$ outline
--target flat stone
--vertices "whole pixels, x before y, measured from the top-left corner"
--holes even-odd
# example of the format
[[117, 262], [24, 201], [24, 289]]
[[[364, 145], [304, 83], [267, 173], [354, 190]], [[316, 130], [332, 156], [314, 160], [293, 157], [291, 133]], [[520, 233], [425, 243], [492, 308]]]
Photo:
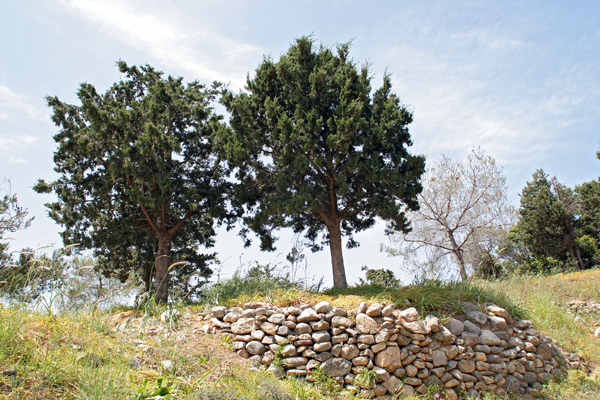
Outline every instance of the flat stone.
[[317, 321], [321, 319], [314, 309], [310, 308], [305, 308], [300, 314], [297, 318], [297, 322], [301, 323], [305, 322], [304, 323], [312, 321]]
[[330, 334], [326, 331], [318, 331], [312, 333], [312, 338], [315, 343], [319, 343], [328, 341], [332, 340]]
[[341, 357], [345, 359], [350, 360], [358, 356], [359, 354], [359, 350], [357, 346], [352, 344], [346, 344], [341, 347], [340, 357]]
[[254, 330], [255, 326], [255, 318], [241, 318], [231, 325], [232, 334], [240, 335], [249, 334]]
[[394, 376], [389, 376], [389, 378], [383, 381], [382, 385], [384, 386], [387, 391], [391, 394], [395, 394], [399, 391], [403, 384], [402, 381]]
[[478, 335], [481, 333], [481, 328], [480, 328], [476, 325], [470, 321], [469, 322], [468, 320], [463, 323], [465, 332], [474, 333]]
[[382, 309], [382, 316], [385, 317], [390, 317], [395, 309], [395, 305], [393, 304], [389, 304]]
[[480, 335], [479, 336], [482, 344], [490, 346], [495, 346], [499, 344], [501, 340], [492, 332], [488, 330], [482, 330]]
[[308, 360], [307, 358], [303, 357], [288, 357], [282, 359], [282, 363], [284, 367], [289, 368], [293, 368], [298, 366], [307, 364]]
[[434, 367], [437, 367], [446, 366], [448, 362], [448, 360], [445, 352], [440, 350], [434, 350], [432, 353], [432, 362]]
[[277, 313], [268, 317], [268, 321], [271, 323], [281, 325], [286, 319], [285, 315], [282, 313]]
[[332, 347], [332, 346], [331, 342], [327, 341], [328, 342], [315, 343], [313, 347], [316, 352], [325, 352], [329, 351]]
[[309, 324], [305, 323], [298, 323], [294, 329], [296, 334], [301, 335], [299, 334], [311, 333], [312, 331], [312, 329]]
[[431, 329], [425, 321], [426, 320], [416, 320], [418, 321], [410, 322], [403, 322], [402, 325], [405, 329], [412, 333], [427, 335], [431, 332]]
[[322, 363], [321, 367], [325, 374], [330, 377], [341, 376], [347, 375], [351, 371], [352, 367], [352, 363], [348, 360], [342, 358], [336, 357], [338, 358], [331, 358]]
[[349, 328], [353, 326], [353, 322], [348, 318], [343, 316], [334, 316], [331, 321], [331, 326], [334, 327], [344, 327]]

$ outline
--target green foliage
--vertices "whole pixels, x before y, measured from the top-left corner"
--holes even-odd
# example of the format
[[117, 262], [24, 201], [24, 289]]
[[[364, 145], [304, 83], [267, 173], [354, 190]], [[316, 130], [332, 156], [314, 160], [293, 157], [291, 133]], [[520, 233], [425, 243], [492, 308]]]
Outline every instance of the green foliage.
[[148, 382], [145, 378], [140, 385], [136, 390], [137, 395], [137, 400], [160, 399], [166, 399], [171, 397], [171, 393], [172, 389], [171, 385], [167, 383], [165, 386], [163, 386], [164, 378], [161, 377], [156, 380], [154, 387], [148, 388]]
[[513, 227], [511, 234], [515, 241], [524, 245], [533, 257], [544, 257], [548, 256], [558, 259], [564, 259], [565, 255], [559, 222], [560, 216], [560, 203], [552, 191], [552, 187], [547, 175], [543, 170], [539, 170], [534, 173], [531, 181], [527, 183], [521, 194], [519, 213], [520, 217], [519, 223]]
[[257, 264], [249, 269], [245, 274], [237, 271], [232, 278], [216, 282], [203, 293], [203, 302], [209, 304], [223, 304], [233, 299], [244, 296], [252, 296], [258, 294], [265, 295], [279, 290], [300, 289], [300, 284], [291, 281], [288, 275], [278, 275], [276, 268], [269, 265], [261, 265]]
[[60, 128], [54, 139], [58, 145], [54, 158], [59, 179], [50, 183], [39, 180], [34, 189], [41, 193], [54, 192], [59, 200], [48, 205], [50, 217], [66, 229], [61, 233], [65, 244], [76, 243], [83, 248], [93, 249], [98, 259], [98, 269], [108, 276], [118, 276], [124, 281], [132, 270], [138, 271], [149, 292], [153, 274], [157, 300], [162, 303], [168, 299], [170, 261], [190, 260], [188, 267], [173, 272], [189, 284], [191, 271], [195, 271], [194, 279], [200, 279], [212, 273], [205, 263], [210, 256], [196, 256], [201, 246], [211, 246], [215, 235], [214, 222], [231, 216], [226, 209], [229, 183], [225, 182], [223, 165], [213, 152], [213, 135], [224, 127], [210, 106], [218, 92], [218, 85], [208, 88], [195, 81], [184, 85], [181, 78], [162, 77], [162, 73], [149, 66], [129, 66], [121, 60], [117, 65], [126, 78], [116, 83], [102, 96], [92, 84], [82, 83], [77, 94], [82, 105], [69, 105], [52, 96], [46, 99], [53, 110], [52, 120]]
[[373, 389], [376, 383], [377, 373], [373, 370], [368, 368], [364, 368], [354, 379], [354, 384], [364, 389]]
[[348, 236], [348, 247], [357, 245], [351, 234], [373, 226], [378, 216], [387, 221], [396, 229], [405, 230], [409, 227], [403, 210], [417, 208], [416, 196], [421, 190], [419, 179], [424, 169], [424, 157], [409, 154], [407, 148], [412, 144], [407, 125], [412, 122], [412, 114], [391, 91], [391, 78], [385, 74], [382, 87], [372, 92], [370, 74], [367, 65], [359, 68], [349, 59], [349, 44], [338, 45], [335, 52], [323, 46], [316, 48], [311, 37], [300, 37], [277, 62], [266, 57], [256, 70], [254, 77], [247, 80], [247, 92], [236, 94], [228, 92], [223, 95], [223, 102], [231, 114], [231, 130], [221, 131], [220, 144], [229, 161], [236, 168], [236, 176], [240, 183], [237, 192], [237, 201], [245, 206], [247, 213], [244, 219], [248, 227], [259, 235], [262, 249], [272, 250], [274, 242], [273, 230], [282, 227], [290, 227], [297, 233], [304, 232], [314, 252], [327, 243], [331, 246], [334, 286], [347, 286], [342, 256], [341, 235]]
[[249, 373], [226, 377], [216, 384], [212, 383], [202, 388], [199, 392], [187, 397], [188, 400], [235, 400], [239, 399], [260, 400], [294, 400], [295, 398], [286, 388], [285, 384], [269, 374]]
[[400, 285], [399, 279], [395, 278], [394, 274], [391, 270], [387, 269], [371, 269], [365, 266], [360, 269], [365, 272], [365, 280], [359, 278], [361, 285], [379, 285], [388, 288], [398, 288]]
[[[0, 199], [0, 267], [10, 262], [11, 256], [5, 252], [8, 247], [7, 243], [1, 241], [7, 238], [5, 238], [6, 233], [13, 232], [29, 227], [33, 218], [27, 218], [28, 211], [19, 206], [16, 194], [12, 194], [10, 188], [10, 181], [5, 180], [2, 184], [9, 187], [6, 189], [2, 188], [4, 193]], [[0, 280], [2, 280], [1, 275]]]

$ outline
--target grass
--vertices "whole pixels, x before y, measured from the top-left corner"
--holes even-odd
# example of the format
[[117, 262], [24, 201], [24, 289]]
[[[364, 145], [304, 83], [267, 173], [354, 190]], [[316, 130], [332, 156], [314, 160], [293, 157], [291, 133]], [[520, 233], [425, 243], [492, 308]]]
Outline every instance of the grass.
[[[197, 330], [197, 310], [208, 306], [158, 305], [149, 302], [139, 310], [87, 311], [63, 313], [59, 315], [32, 311], [16, 306], [0, 309], [0, 372], [0, 399], [136, 399], [164, 398], [201, 400], [232, 399], [283, 400], [352, 399], [352, 394], [337, 390], [334, 382], [315, 375], [315, 385], [299, 379], [278, 380], [265, 372], [249, 372], [243, 361], [229, 351], [231, 344], [219, 337], [201, 334]], [[479, 304], [490, 302], [505, 308], [514, 315], [532, 320], [535, 326], [562, 346], [585, 357], [594, 372], [573, 371], [561, 381], [549, 383], [538, 397], [551, 400], [583, 399], [588, 400], [600, 398], [600, 383], [597, 372], [600, 361], [600, 341], [592, 335], [590, 326], [574, 322], [574, 316], [567, 311], [566, 303], [571, 300], [586, 300], [600, 302], [600, 270], [549, 277], [520, 276], [500, 281], [474, 281], [463, 283], [443, 283], [431, 281], [398, 289], [369, 285], [340, 290], [334, 289], [319, 293], [278, 286], [263, 286], [257, 291], [230, 291], [220, 303], [231, 306], [250, 301], [266, 301], [285, 306], [326, 300], [347, 308], [353, 308], [363, 301], [370, 302], [395, 303], [400, 307], [415, 306], [423, 316], [429, 312], [442, 317], [462, 312], [462, 301], [468, 301]], [[178, 309], [183, 317], [160, 322], [160, 316], [164, 311]], [[443, 397], [443, 391], [432, 387], [427, 394], [413, 399], [430, 400], [438, 393]], [[358, 379], [366, 386], [374, 377], [367, 372]], [[484, 399], [497, 400], [501, 398], [488, 394]]]

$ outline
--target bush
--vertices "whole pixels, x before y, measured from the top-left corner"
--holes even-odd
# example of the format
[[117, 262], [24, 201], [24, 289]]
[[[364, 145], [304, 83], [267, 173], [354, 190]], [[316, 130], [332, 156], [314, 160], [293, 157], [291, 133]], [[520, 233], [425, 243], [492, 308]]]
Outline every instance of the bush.
[[294, 282], [285, 274], [281, 275], [277, 273], [276, 268], [269, 265], [260, 265], [258, 264], [248, 270], [246, 274], [242, 275], [239, 271], [235, 273], [233, 277], [229, 279], [217, 282], [205, 291], [202, 296], [203, 302], [209, 304], [222, 304], [233, 299], [244, 296], [252, 296], [258, 294], [268, 294], [279, 290], [300, 289], [300, 284]]

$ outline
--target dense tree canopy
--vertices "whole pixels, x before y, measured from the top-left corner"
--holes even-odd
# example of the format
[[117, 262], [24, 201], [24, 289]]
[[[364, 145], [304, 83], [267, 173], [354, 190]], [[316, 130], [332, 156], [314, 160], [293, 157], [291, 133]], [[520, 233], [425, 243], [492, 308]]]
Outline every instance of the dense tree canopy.
[[[35, 188], [39, 192], [55, 191], [59, 201], [49, 204], [50, 216], [66, 228], [62, 234], [65, 244], [76, 243], [85, 248], [95, 249], [100, 267], [106, 274], [128, 275], [131, 268], [140, 269], [149, 290], [152, 275], [154, 275], [155, 297], [160, 303], [168, 300], [169, 266], [173, 256], [197, 255], [198, 246], [211, 246], [214, 235], [213, 223], [227, 217], [226, 203], [229, 185], [224, 179], [222, 164], [213, 152], [213, 136], [223, 126], [218, 115], [213, 112], [211, 104], [218, 93], [217, 85], [209, 88], [195, 81], [184, 86], [182, 78], [166, 77], [149, 66], [135, 67], [119, 61], [118, 68], [126, 76], [101, 95], [92, 84], [81, 84], [78, 94], [81, 105], [69, 105], [52, 96], [46, 99], [53, 110], [52, 120], [60, 129], [54, 138], [58, 145], [54, 158], [59, 178], [50, 184], [40, 180]], [[194, 266], [200, 275], [208, 273], [201, 256]]]
[[506, 179], [492, 157], [487, 156], [480, 150], [473, 150], [466, 162], [454, 161], [444, 155], [440, 161], [429, 166], [423, 180], [424, 190], [419, 196], [420, 209], [409, 214], [412, 230], [397, 237], [401, 250], [393, 248], [387, 249], [393, 254], [402, 253], [407, 255], [413, 254], [412, 261], [416, 266], [421, 263], [414, 257], [423, 257], [426, 265], [438, 272], [449, 257], [454, 260], [449, 264], [457, 266], [460, 277], [464, 280], [468, 275], [468, 266], [474, 271], [478, 266], [473, 262], [475, 254], [485, 252], [489, 255], [498, 241], [499, 233], [507, 228], [511, 222], [512, 211], [507, 199]]
[[[526, 248], [529, 256], [539, 260], [549, 259], [565, 262], [571, 259], [578, 270], [585, 267], [579, 248], [578, 240], [581, 223], [579, 216], [579, 200], [574, 191], [558, 182], [555, 178], [550, 179], [543, 170], [537, 170], [522, 191], [519, 212], [519, 222], [512, 228], [511, 235], [514, 241]], [[548, 264], [544, 260], [543, 264]]]
[[419, 179], [424, 170], [424, 157], [410, 155], [407, 148], [412, 144], [407, 125], [412, 122], [412, 115], [391, 90], [391, 79], [384, 75], [382, 87], [371, 93], [371, 78], [367, 65], [359, 69], [349, 58], [349, 44], [338, 45], [336, 51], [321, 46], [317, 48], [311, 38], [303, 37], [296, 40], [287, 52], [276, 61], [266, 57], [256, 70], [254, 77], [247, 80], [246, 92], [225, 94], [223, 101], [231, 115], [231, 130], [221, 137], [223, 147], [232, 165], [236, 167], [240, 185], [237, 198], [247, 206], [246, 224], [260, 236], [262, 249], [273, 249], [273, 230], [279, 227], [292, 227], [295, 232], [304, 232], [316, 251], [325, 243], [329, 243], [332, 260], [334, 287], [347, 286], [342, 253], [342, 235], [347, 235], [349, 247], [357, 245], [351, 234], [372, 227], [377, 216], [387, 220], [397, 231], [409, 228], [403, 210], [418, 208], [416, 197], [421, 189]]

